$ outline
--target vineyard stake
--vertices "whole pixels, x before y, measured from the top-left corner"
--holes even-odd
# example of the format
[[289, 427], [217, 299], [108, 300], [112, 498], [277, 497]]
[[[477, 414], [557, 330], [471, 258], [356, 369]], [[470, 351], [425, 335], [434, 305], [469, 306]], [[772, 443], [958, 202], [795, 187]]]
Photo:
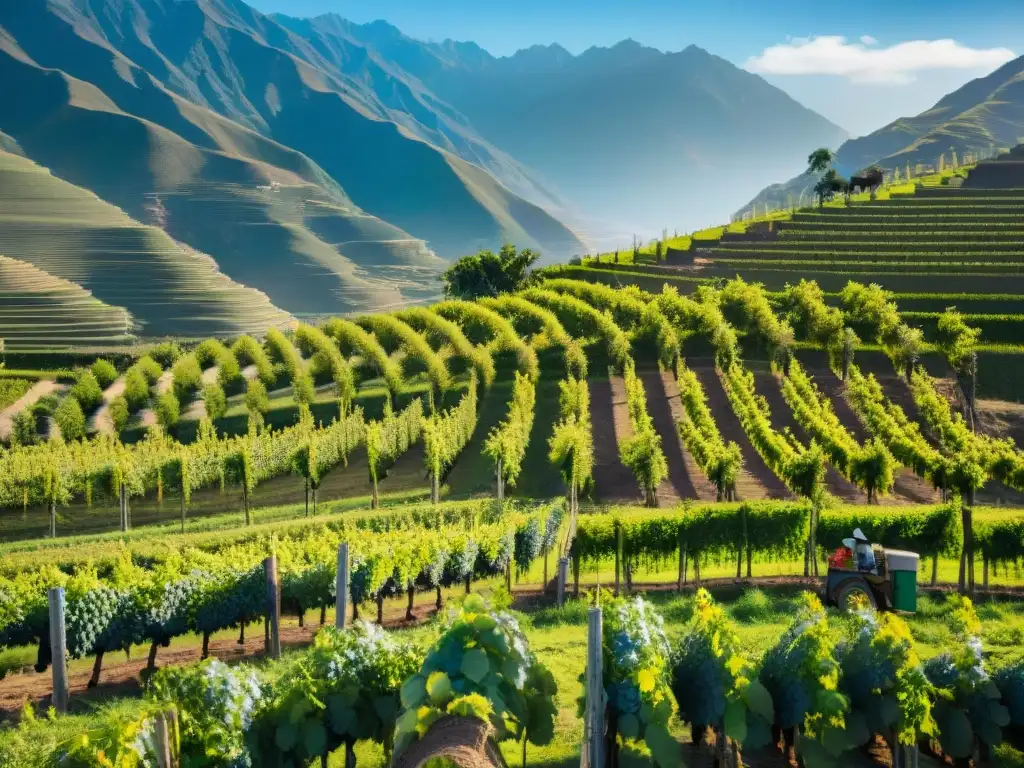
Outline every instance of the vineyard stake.
[[275, 659], [279, 659], [281, 655], [280, 632], [280, 584], [278, 576], [277, 561], [276, 555], [272, 555], [264, 560], [267, 582], [268, 611], [269, 627], [269, 637], [270, 641], [265, 649], [265, 653]]
[[69, 693], [66, 646], [65, 619], [65, 596], [63, 587], [55, 587], [48, 590], [53, 689], [52, 704], [58, 713], [67, 713], [69, 702]]
[[347, 621], [347, 607], [349, 588], [349, 569], [348, 546], [347, 542], [338, 545], [337, 562], [336, 591], [336, 611], [335, 624], [338, 629], [344, 629]]
[[563, 556], [559, 558], [558, 562], [557, 581], [557, 604], [560, 608], [565, 602], [565, 596], [568, 574], [568, 558]]
[[177, 768], [178, 764], [173, 746], [171, 722], [175, 715], [171, 712], [160, 712], [155, 719], [155, 740], [157, 768]]
[[603, 764], [602, 751], [604, 739], [605, 701], [603, 682], [602, 655], [602, 608], [593, 606], [588, 613], [588, 634], [586, 680], [586, 717], [584, 725], [585, 748], [590, 768], [602, 768]]

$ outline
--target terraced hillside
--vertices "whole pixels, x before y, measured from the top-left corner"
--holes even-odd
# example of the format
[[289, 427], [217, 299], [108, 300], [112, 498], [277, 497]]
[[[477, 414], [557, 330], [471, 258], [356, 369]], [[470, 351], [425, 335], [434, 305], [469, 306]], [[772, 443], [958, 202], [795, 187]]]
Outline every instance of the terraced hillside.
[[101, 347], [123, 345], [132, 338], [132, 318], [124, 308], [110, 306], [97, 299], [79, 285], [49, 274], [30, 264], [0, 255], [0, 335], [7, 351], [45, 348], [55, 350], [86, 346]]
[[[124, 335], [124, 316], [130, 314], [136, 335], [195, 337], [265, 331], [267, 327], [291, 324], [294, 319], [271, 303], [265, 294], [237, 283], [223, 274], [211, 258], [178, 243], [159, 228], [143, 225], [90, 192], [60, 179], [27, 158], [0, 151], [0, 254], [34, 267], [39, 277], [32, 282], [25, 267], [5, 270], [5, 275], [18, 276], [17, 283], [1, 282], [0, 309], [6, 314], [19, 312], [24, 288], [44, 290], [59, 282], [73, 296], [72, 284], [80, 286], [78, 296], [93, 295], [95, 304], [114, 308], [107, 323], [120, 331], [101, 334], [107, 340]], [[62, 308], [51, 303], [53, 313], [38, 309], [33, 318], [32, 343], [80, 344], [92, 335], [80, 330], [57, 328], [67, 316]]]
[[934, 337], [937, 318], [943, 309], [955, 305], [982, 334], [982, 341], [994, 345], [1024, 343], [1024, 190], [995, 190], [917, 187], [915, 194], [842, 206], [798, 210], [785, 220], [756, 224], [744, 232], [726, 232], [712, 240], [694, 241], [691, 250], [671, 253], [661, 269], [651, 269], [649, 273], [682, 278], [730, 278], [738, 275], [776, 292], [801, 278], [817, 281], [826, 293], [837, 294], [849, 280], [877, 283], [894, 293], [902, 312], [930, 338]]

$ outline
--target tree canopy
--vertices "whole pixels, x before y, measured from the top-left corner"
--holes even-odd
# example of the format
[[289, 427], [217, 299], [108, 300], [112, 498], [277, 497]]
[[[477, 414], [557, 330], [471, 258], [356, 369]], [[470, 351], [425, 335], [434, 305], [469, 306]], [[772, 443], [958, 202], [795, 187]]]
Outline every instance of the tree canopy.
[[454, 263], [442, 276], [445, 287], [445, 294], [450, 297], [468, 299], [497, 296], [503, 293], [518, 291], [530, 285], [535, 281], [529, 270], [541, 255], [528, 248], [517, 251], [515, 245], [505, 244], [497, 255], [489, 250], [481, 250], [477, 254], [463, 257]]

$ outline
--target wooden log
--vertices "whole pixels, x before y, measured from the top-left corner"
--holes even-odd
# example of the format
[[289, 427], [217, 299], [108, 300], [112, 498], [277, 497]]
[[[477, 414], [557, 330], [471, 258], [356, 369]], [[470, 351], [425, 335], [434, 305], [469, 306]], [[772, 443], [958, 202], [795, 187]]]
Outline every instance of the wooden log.
[[505, 761], [493, 738], [493, 728], [490, 724], [475, 718], [447, 715], [437, 720], [421, 738], [411, 743], [404, 751], [393, 758], [391, 768], [419, 768], [439, 758], [460, 768], [508, 768]]
[[349, 567], [348, 544], [344, 542], [339, 544], [337, 556], [336, 597], [336, 611], [335, 624], [338, 629], [345, 629], [347, 617], [347, 607], [349, 588]]
[[67, 653], [65, 619], [65, 594], [62, 586], [48, 589], [50, 642], [52, 658], [52, 676], [53, 684], [52, 705], [58, 713], [67, 713], [69, 704], [69, 686], [67, 664]]
[[281, 655], [280, 632], [280, 584], [279, 580], [276, 555], [272, 555], [264, 560], [266, 573], [267, 585], [269, 640], [265, 653], [275, 659], [279, 659]]

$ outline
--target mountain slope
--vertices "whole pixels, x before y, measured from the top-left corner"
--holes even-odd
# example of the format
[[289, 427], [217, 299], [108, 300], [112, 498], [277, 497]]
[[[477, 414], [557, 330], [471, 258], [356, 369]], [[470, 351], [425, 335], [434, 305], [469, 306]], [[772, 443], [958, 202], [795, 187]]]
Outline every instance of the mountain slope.
[[[38, 329], [67, 322], [69, 317], [80, 316], [75, 322], [96, 323], [77, 340], [91, 344], [120, 341], [130, 318], [135, 331], [151, 336], [171, 335], [196, 336], [262, 332], [271, 325], [284, 326], [295, 320], [271, 304], [266, 295], [226, 278], [210, 258], [180, 245], [156, 227], [144, 226], [89, 192], [59, 179], [27, 158], [0, 150], [0, 254], [9, 257], [0, 276], [0, 315], [25, 312], [27, 304], [38, 304], [34, 321]], [[45, 336], [58, 343], [65, 343], [77, 334], [53, 328]], [[37, 334], [29, 340], [37, 344], [45, 340]]]
[[[888, 169], [921, 163], [934, 166], [941, 154], [953, 149], [962, 157], [967, 152], [988, 152], [995, 148], [1015, 145], [1024, 133], [1024, 55], [1008, 63], [986, 76], [973, 80], [944, 97], [930, 109], [914, 117], [902, 118], [866, 136], [844, 142], [837, 151], [835, 165], [842, 174], [848, 175], [874, 163]], [[815, 182], [808, 176], [802, 175], [763, 190], [741, 210], [749, 210], [752, 204], [762, 205], [767, 202], [774, 207], [785, 205], [788, 196], [799, 197], [801, 191], [807, 193]]]
[[355, 25], [329, 15], [304, 23], [307, 36], [330, 40], [355, 39], [385, 60], [406, 71], [467, 118], [486, 139], [537, 172], [557, 193], [591, 216], [622, 228], [641, 227], [652, 233], [671, 223], [687, 229], [715, 220], [745, 192], [751, 193], [775, 177], [801, 167], [808, 144], [839, 143], [846, 133], [761, 79], [693, 46], [679, 53], [663, 53], [627, 40], [612, 48], [593, 48], [576, 57], [557, 46], [536, 46], [506, 58], [496, 58], [471, 43], [427, 44], [412, 40], [386, 24]]
[[[199, 148], [219, 150], [294, 170], [296, 162], [315, 167], [319, 183], [354, 205], [425, 241], [445, 259], [460, 255], [479, 242], [497, 246], [508, 234], [499, 221], [501, 210], [491, 210], [466, 189], [448, 161], [449, 148], [459, 150], [454, 141], [439, 140], [457, 122], [425, 94], [358, 48], [348, 46], [345, 58], [332, 57], [284, 27], [236, 0], [134, 0], [122, 3], [111, 0], [30, 0], [11, 13], [0, 12], [0, 22], [32, 60], [95, 85], [123, 111], [166, 128]], [[485, 144], [468, 142], [459, 153], [474, 162], [489, 157]], [[216, 113], [230, 122], [197, 116], [197, 110]], [[523, 215], [546, 216], [538, 207], [526, 206]], [[234, 140], [243, 126], [249, 128], [244, 143]], [[564, 227], [558, 242], [576, 241]], [[393, 105], [384, 104], [377, 91], [387, 94]], [[522, 242], [546, 249], [547, 242]], [[276, 145], [273, 158], [266, 155], [270, 144]], [[430, 131], [417, 118], [437, 126]], [[280, 150], [291, 150], [291, 157], [280, 157]]]

